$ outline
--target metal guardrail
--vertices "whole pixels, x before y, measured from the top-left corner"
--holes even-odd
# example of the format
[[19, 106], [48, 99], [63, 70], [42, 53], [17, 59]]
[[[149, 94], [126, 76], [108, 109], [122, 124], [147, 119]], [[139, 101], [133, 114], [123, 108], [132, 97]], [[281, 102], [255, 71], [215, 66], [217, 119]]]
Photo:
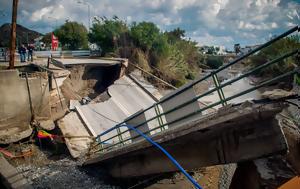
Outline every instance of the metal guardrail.
[[[152, 109], [158, 110], [161, 104], [179, 95], [184, 92], [193, 87], [197, 84], [207, 79], [212, 78], [216, 87], [201, 94], [191, 99], [187, 99], [187, 101], [182, 103], [171, 109], [164, 112], [156, 113], [156, 116], [152, 117], [141, 123], [135, 125], [135, 128], [138, 128], [154, 120], [158, 120], [158, 126], [148, 130], [143, 134], [150, 134], [150, 132], [160, 129], [162, 131], [169, 125], [199, 114], [207, 109], [215, 107], [219, 105], [225, 106], [229, 101], [263, 87], [268, 85], [299, 72], [299, 68], [289, 72], [283, 74], [271, 79], [265, 81], [256, 86], [250, 88], [226, 98], [223, 91], [223, 88], [231, 84], [249, 76], [253, 74], [285, 59], [292, 56], [299, 55], [299, 49], [296, 49], [264, 64], [258, 66], [237, 77], [230, 80], [222, 84], [219, 82], [218, 73], [248, 57], [277, 41], [297, 31], [299, 32], [299, 27], [297, 26], [271, 40], [236, 59], [205, 76], [179, 89], [173, 94], [155, 103], [151, 106], [142, 111], [135, 114], [128, 119], [118, 124], [112, 128], [98, 135], [97, 138], [98, 144], [95, 146], [99, 146], [99, 150], [94, 151], [95, 153], [100, 151], [101, 152], [109, 150], [115, 147], [123, 146], [132, 141], [141, 136], [128, 137], [123, 139], [123, 135], [130, 132], [130, 128], [124, 131], [120, 131], [120, 127], [126, 126], [129, 121], [139, 116]], [[198, 101], [199, 99], [211, 94], [217, 90], [220, 100], [181, 117], [170, 122], [162, 123], [163, 119], [161, 117], [183, 108], [194, 102]], [[116, 138], [118, 142], [112, 143], [108, 142]], [[108, 135], [113, 131], [118, 134], [111, 136]], [[101, 141], [101, 137], [105, 136], [109, 137]]]
[[67, 56], [76, 57], [86, 56], [90, 56], [91, 53], [90, 50], [77, 50], [75, 51], [36, 51], [34, 52], [34, 56], [46, 58], [50, 56], [57, 57]]

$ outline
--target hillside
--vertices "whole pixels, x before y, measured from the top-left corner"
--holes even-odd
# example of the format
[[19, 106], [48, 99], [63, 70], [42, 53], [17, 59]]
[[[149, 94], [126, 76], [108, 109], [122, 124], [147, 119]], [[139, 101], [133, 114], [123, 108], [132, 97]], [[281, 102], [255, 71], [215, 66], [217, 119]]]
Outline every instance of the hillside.
[[[28, 36], [28, 41], [29, 43], [33, 43], [35, 38], [36, 38], [43, 35], [42, 34], [38, 32], [31, 30], [18, 24], [17, 25], [17, 39], [18, 43], [27, 43], [27, 34]], [[4, 47], [9, 46], [10, 36], [11, 24], [7, 23], [5, 24], [3, 24], [0, 28], [0, 47]]]

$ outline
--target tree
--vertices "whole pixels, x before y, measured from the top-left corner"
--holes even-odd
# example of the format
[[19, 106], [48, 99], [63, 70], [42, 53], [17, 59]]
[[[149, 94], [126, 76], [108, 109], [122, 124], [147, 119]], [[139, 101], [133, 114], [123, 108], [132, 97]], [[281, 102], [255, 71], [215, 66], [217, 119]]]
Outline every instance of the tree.
[[135, 23], [134, 22], [131, 28], [131, 33], [130, 33], [132, 38], [136, 43], [139, 46], [145, 51], [149, 51], [152, 47], [155, 41], [156, 41], [160, 34], [160, 30], [159, 29], [154, 23], [150, 22], [142, 22], [137, 24]]
[[152, 47], [152, 51], [156, 53], [158, 56], [162, 56], [166, 57], [170, 55], [170, 44], [168, 42], [168, 37], [166, 35], [162, 34], [161, 34], [156, 37], [155, 41], [153, 41]]
[[65, 21], [67, 22], [59, 28], [54, 31], [55, 35], [57, 36], [63, 47], [64, 48], [72, 50], [80, 49], [84, 49], [88, 48], [88, 41], [87, 30], [83, 24], [80, 24], [76, 22]]
[[184, 36], [185, 38], [185, 30], [183, 30], [178, 27], [178, 28], [175, 29], [171, 31], [167, 32], [164, 33], [168, 36], [168, 38], [170, 43], [174, 43], [179, 40], [181, 40]]
[[[250, 58], [250, 64], [253, 66], [258, 66], [276, 58], [292, 51], [300, 48], [300, 39], [299, 35], [295, 35], [285, 38], [284, 38], [274, 43], [260, 51], [259, 53], [255, 55]], [[293, 69], [296, 64], [299, 62], [297, 61], [295, 55], [294, 57], [290, 57], [283, 60], [268, 67], [268, 68], [264, 69], [257, 74], [265, 75], [268, 75], [273, 76], [285, 73]]]
[[102, 17], [99, 21], [99, 19], [95, 19], [89, 35], [89, 38], [92, 43], [96, 43], [97, 45], [101, 47], [103, 54], [109, 53], [110, 52], [114, 52], [118, 46], [118, 40], [119, 42], [121, 36], [126, 36], [126, 33], [128, 33], [128, 28], [126, 23], [118, 18], [117, 16], [114, 16], [113, 19], [107, 19], [106, 17]]

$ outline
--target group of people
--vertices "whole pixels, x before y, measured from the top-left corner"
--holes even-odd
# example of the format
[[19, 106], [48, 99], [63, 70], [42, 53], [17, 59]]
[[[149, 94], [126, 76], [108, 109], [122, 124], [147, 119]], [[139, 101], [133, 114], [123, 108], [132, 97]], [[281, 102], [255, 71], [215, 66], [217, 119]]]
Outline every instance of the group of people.
[[18, 49], [18, 51], [20, 55], [20, 61], [22, 62], [26, 62], [26, 52], [28, 53], [27, 56], [27, 61], [31, 61], [32, 63], [33, 59], [34, 44], [33, 46], [33, 44], [29, 44], [27, 47], [26, 49], [26, 47], [23, 43]]

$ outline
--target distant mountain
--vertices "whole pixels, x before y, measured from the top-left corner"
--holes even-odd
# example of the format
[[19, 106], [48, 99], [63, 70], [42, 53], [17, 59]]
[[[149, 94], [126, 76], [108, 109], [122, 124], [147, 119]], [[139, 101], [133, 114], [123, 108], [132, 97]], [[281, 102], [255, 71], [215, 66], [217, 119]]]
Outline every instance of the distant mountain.
[[[33, 43], [35, 39], [41, 36], [42, 36], [42, 34], [38, 32], [34, 31], [22, 26], [22, 25], [17, 24], [17, 41], [19, 44], [24, 43], [26, 44], [28, 38], [28, 43]], [[8, 47], [9, 45], [10, 38], [11, 24], [7, 23], [5, 24], [3, 24], [0, 28], [0, 47]]]

